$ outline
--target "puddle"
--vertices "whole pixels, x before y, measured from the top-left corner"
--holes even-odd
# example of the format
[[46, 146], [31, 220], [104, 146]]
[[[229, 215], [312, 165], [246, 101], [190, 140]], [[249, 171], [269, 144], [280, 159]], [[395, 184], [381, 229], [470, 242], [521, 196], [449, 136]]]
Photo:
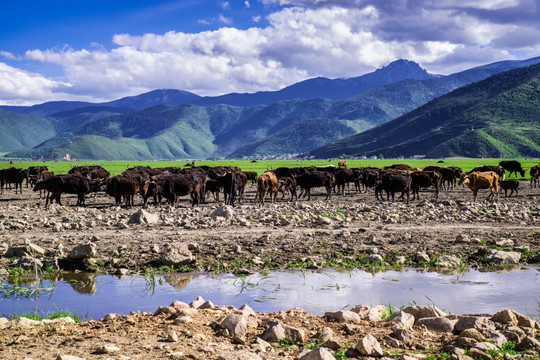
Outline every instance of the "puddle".
[[441, 309], [453, 313], [494, 313], [503, 309], [512, 309], [535, 318], [540, 319], [540, 268], [525, 267], [517, 270], [498, 272], [482, 272], [474, 270], [459, 274], [443, 274], [410, 269], [402, 271], [390, 271], [373, 274], [363, 271], [339, 272], [334, 270], [312, 271], [278, 271], [267, 274], [256, 274], [245, 277], [239, 277], [229, 274], [214, 275], [210, 274], [168, 274], [152, 277], [137, 276], [120, 278], [109, 275], [92, 278], [89, 274], [79, 273], [63, 274], [55, 283], [43, 282], [44, 287], [55, 286], [53, 291], [41, 293], [39, 297], [0, 299], [0, 315], [34, 312], [38, 301], [39, 312], [67, 310], [87, 319], [98, 319], [109, 313], [127, 314], [131, 311], [141, 311], [154, 312], [158, 306], [169, 305], [174, 299], [190, 303], [198, 295], [219, 305], [232, 305], [238, 307], [246, 303], [258, 312], [272, 312], [299, 307], [318, 316], [329, 310], [348, 309], [357, 304], [402, 306], [434, 304]]

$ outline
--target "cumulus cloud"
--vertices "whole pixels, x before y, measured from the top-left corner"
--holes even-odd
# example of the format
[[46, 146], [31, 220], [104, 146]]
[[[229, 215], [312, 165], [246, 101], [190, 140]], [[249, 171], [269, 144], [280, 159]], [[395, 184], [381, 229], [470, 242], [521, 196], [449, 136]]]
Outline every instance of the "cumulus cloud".
[[[267, 5], [284, 5], [266, 17], [269, 25], [263, 28], [255, 27], [243, 30], [230, 27], [197, 33], [169, 32], [162, 34], [149, 33], [139, 36], [120, 34], [113, 36], [114, 48], [108, 50], [100, 46], [89, 49], [29, 50], [23, 58], [61, 65], [65, 72], [64, 86], [69, 83], [69, 94], [92, 94], [113, 98], [142, 92], [158, 88], [174, 88], [191, 91], [203, 95], [214, 95], [231, 92], [248, 92], [278, 89], [313, 76], [340, 77], [357, 76], [385, 65], [398, 58], [413, 59], [432, 72], [446, 74], [482, 64], [512, 58], [512, 51], [533, 55], [540, 50], [540, 41], [537, 36], [540, 26], [537, 21], [539, 10], [534, 0], [469, 0], [459, 1], [398, 0], [390, 2], [373, 0], [259, 0]], [[221, 23], [230, 26], [233, 20], [220, 14]], [[41, 77], [42, 81], [49, 82], [49, 96], [54, 89], [55, 82]], [[251, 20], [258, 23], [261, 18], [255, 15]]]
[[70, 87], [67, 83], [50, 80], [39, 74], [23, 71], [10, 66], [4, 63], [0, 62], [0, 98], [4, 105], [30, 105], [45, 99], [58, 100], [70, 95], [63, 91]]
[[244, 0], [244, 4], [245, 8], [250, 8], [250, 2], [246, 0], [245, 2]]

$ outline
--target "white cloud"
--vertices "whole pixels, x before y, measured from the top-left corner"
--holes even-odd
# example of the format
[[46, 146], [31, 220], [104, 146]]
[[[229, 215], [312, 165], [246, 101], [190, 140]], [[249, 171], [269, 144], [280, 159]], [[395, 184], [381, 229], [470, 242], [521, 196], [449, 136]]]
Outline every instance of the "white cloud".
[[244, 4], [245, 8], [250, 8], [250, 2], [246, 0], [245, 2], [244, 0]]
[[[115, 47], [108, 50], [99, 45], [89, 49], [31, 50], [24, 55], [25, 59], [60, 65], [64, 69], [65, 77], [61, 83], [50, 80], [38, 74], [25, 74], [11, 67], [15, 78], [26, 78], [17, 94], [22, 97], [47, 100], [56, 99], [60, 90], [75, 97], [85, 94], [112, 99], [158, 88], [173, 88], [192, 91], [201, 95], [214, 95], [231, 92], [248, 92], [278, 89], [304, 79], [317, 76], [336, 77], [357, 76], [380, 67], [398, 58], [404, 58], [416, 61], [433, 73], [450, 73], [478, 65], [513, 58], [509, 49], [535, 56], [534, 51], [540, 51], [540, 42], [537, 36], [539, 25], [531, 18], [523, 26], [508, 20], [512, 15], [497, 10], [506, 3], [501, 0], [483, 1], [468, 0], [452, 7], [453, 1], [414, 3], [419, 6], [408, 8], [411, 2], [403, 0], [388, 3], [371, 0], [259, 0], [267, 5], [274, 4], [310, 5], [305, 7], [291, 6], [278, 9], [267, 17], [269, 25], [263, 29], [255, 27], [244, 30], [228, 27], [197, 33], [171, 32], [138, 36], [119, 34], [112, 37]], [[226, 25], [232, 25], [232, 19], [220, 15], [219, 21]], [[12, 54], [5, 52], [0, 54], [9, 60], [17, 57]], [[256, 16], [251, 19], [257, 23], [262, 17]], [[31, 95], [35, 88], [38, 95]]]
[[39, 74], [23, 71], [10, 66], [4, 63], [0, 62], [0, 100], [3, 105], [28, 105], [43, 101], [44, 99], [59, 100], [70, 96], [62, 90], [68, 90], [69, 85], [66, 83], [50, 80]]
[[261, 16], [259, 15], [255, 16], [252, 17], [252, 22], [257, 23], [259, 23], [261, 19]]
[[223, 14], [219, 14], [218, 19], [219, 22], [225, 24], [225, 25], [229, 25], [233, 23], [233, 22], [232, 18], [225, 17]]
[[231, 8], [231, 6], [229, 2], [227, 1], [219, 1], [218, 4], [221, 8], [221, 9], [226, 10], [230, 10]]

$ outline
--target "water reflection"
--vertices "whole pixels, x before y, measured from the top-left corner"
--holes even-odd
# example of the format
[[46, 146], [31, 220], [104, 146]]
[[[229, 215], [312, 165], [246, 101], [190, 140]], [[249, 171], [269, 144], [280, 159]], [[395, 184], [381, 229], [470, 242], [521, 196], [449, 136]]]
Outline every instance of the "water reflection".
[[[434, 272], [410, 269], [377, 273], [370, 273], [358, 270], [343, 273], [334, 270], [298, 271], [280, 271], [267, 274], [255, 274], [248, 276], [236, 276], [229, 274], [167, 274], [150, 279], [142, 276], [120, 278], [108, 275], [94, 278], [85, 273], [62, 273], [57, 279], [54, 293], [47, 300], [41, 299], [39, 305], [43, 312], [66, 309], [86, 318], [99, 318], [110, 312], [125, 314], [132, 310], [153, 312], [159, 306], [170, 304], [174, 300], [189, 302], [200, 295], [216, 304], [239, 306], [247, 304], [257, 311], [271, 312], [298, 307], [315, 314], [321, 314], [325, 311], [350, 308], [358, 304], [391, 304], [396, 307], [415, 303], [419, 305], [433, 304], [452, 313], [493, 313], [502, 309], [512, 309], [536, 318], [540, 317], [540, 275], [537, 268], [527, 267], [518, 270], [494, 272], [481, 272], [473, 269], [448, 275]], [[11, 300], [0, 299], [0, 314], [18, 313], [32, 310], [36, 303], [28, 299]], [[149, 281], [153, 291], [148, 291]]]

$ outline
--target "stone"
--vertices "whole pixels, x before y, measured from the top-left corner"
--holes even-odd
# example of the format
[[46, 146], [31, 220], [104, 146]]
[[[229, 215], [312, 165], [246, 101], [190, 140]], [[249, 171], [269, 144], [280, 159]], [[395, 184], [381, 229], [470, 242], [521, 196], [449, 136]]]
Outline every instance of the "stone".
[[475, 345], [478, 341], [475, 339], [467, 337], [458, 337], [458, 339], [456, 340], [454, 345], [457, 347], [462, 348], [470, 348]]
[[158, 223], [160, 219], [159, 215], [150, 213], [146, 211], [143, 209], [139, 209], [139, 210], [131, 215], [129, 219], [128, 223], [135, 224], [141, 224], [154, 225]]
[[[243, 351], [239, 351], [237, 352], [233, 352], [223, 353], [217, 356], [215, 360], [262, 360], [261, 357], [256, 354], [248, 352]], [[204, 352], [210, 353], [214, 353], [213, 349], [209, 349], [213, 351], [206, 351]]]
[[494, 344], [498, 347], [500, 347], [505, 343], [509, 341], [506, 338], [501, 332], [492, 330], [487, 330], [484, 335], [486, 336], [487, 341], [488, 341]]
[[508, 252], [496, 250], [491, 250], [488, 254], [488, 261], [493, 263], [500, 264], [507, 264], [509, 265], [514, 264], [518, 264], [520, 260], [522, 254], [518, 252], [514, 252], [510, 251]]
[[386, 322], [393, 322], [398, 325], [404, 328], [412, 328], [415, 322], [415, 320], [414, 316], [408, 313], [401, 311], [398, 312], [393, 314], [385, 319], [383, 320]]
[[367, 334], [364, 338], [362, 338], [358, 344], [354, 347], [363, 355], [370, 356], [377, 356], [379, 357], [383, 355], [382, 349], [379, 343], [375, 337], [371, 334]]
[[518, 325], [518, 321], [513, 311], [505, 309], [500, 311], [493, 315], [493, 317], [489, 320], [496, 322], [509, 325]]
[[294, 327], [286, 325], [284, 325], [285, 332], [286, 336], [294, 342], [300, 343], [304, 343], [305, 341], [305, 334], [304, 330]]
[[538, 351], [540, 351], [540, 341], [531, 336], [527, 336], [517, 345], [518, 350], [522, 350], [531, 349]]
[[319, 347], [319, 348], [314, 349], [305, 354], [298, 358], [298, 360], [336, 360], [330, 351], [323, 347]]
[[324, 314], [324, 318], [328, 321], [341, 322], [339, 323], [347, 322], [360, 323], [361, 321], [360, 316], [356, 313], [352, 311], [333, 311], [331, 312], [327, 312]]
[[184, 243], [175, 243], [171, 245], [171, 249], [163, 254], [161, 259], [164, 265], [173, 267], [174, 266], [180, 266], [190, 264], [194, 259], [192, 253]]
[[156, 316], [162, 314], [166, 314], [167, 316], [175, 314], [177, 311], [174, 307], [168, 306], [161, 306], [155, 311], [154, 316]]
[[205, 300], [200, 296], [198, 296], [198, 297], [188, 305], [192, 308], [198, 309], [204, 302], [205, 304]]
[[173, 307], [178, 310], [181, 309], [185, 309], [190, 308], [189, 304], [186, 303], [181, 301], [176, 300], [171, 303], [170, 307]]
[[72, 249], [68, 256], [71, 259], [83, 259], [91, 257], [94, 257], [96, 254], [96, 245], [93, 243], [88, 243], [86, 244], [81, 244]]
[[491, 360], [492, 358], [492, 357], [483, 351], [477, 348], [472, 347], [474, 348], [469, 349], [469, 354], [473, 359], [478, 360]]
[[463, 330], [468, 329], [475, 329], [481, 332], [485, 330], [490, 330], [494, 329], [493, 323], [490, 323], [487, 317], [481, 316], [460, 316], [454, 327], [457, 334], [460, 334]]
[[416, 261], [420, 263], [423, 262], [429, 263], [430, 262], [430, 258], [428, 254], [426, 252], [420, 251], [421, 252], [417, 252], [415, 258], [416, 256]]
[[233, 208], [231, 206], [227, 205], [225, 206], [221, 206], [215, 209], [210, 215], [211, 218], [216, 219], [217, 217], [221, 217], [226, 219], [230, 219], [234, 217], [235, 213]]
[[228, 330], [231, 336], [244, 336], [247, 332], [247, 319], [243, 315], [235, 314], [230, 314], [221, 322], [221, 326]]
[[443, 317], [448, 315], [434, 305], [430, 305], [428, 306], [410, 306], [401, 310], [404, 312], [413, 315], [416, 320], [424, 318]]
[[198, 309], [214, 309], [216, 306], [209, 300], [207, 301], [206, 301], [198, 307], [200, 308]]
[[478, 342], [472, 347], [474, 348], [481, 349], [479, 350], [484, 351], [497, 350], [497, 346], [495, 344], [488, 342]]
[[167, 336], [167, 341], [170, 342], [178, 342], [178, 336], [176, 332], [176, 331], [173, 330], [169, 332]]
[[111, 354], [118, 353], [120, 350], [120, 348], [115, 345], [111, 344], [105, 344], [107, 345], [103, 345], [96, 348], [95, 353], [98, 354]]
[[193, 322], [193, 320], [191, 316], [179, 316], [181, 317], [177, 317], [174, 321], [175, 324], [188, 324]]
[[458, 243], [466, 243], [470, 242], [469, 236], [465, 234], [458, 234], [455, 241]]
[[431, 318], [423, 318], [416, 321], [416, 325], [421, 325], [425, 326], [428, 330], [436, 332], [452, 332], [454, 327], [454, 323], [448, 319], [444, 317], [433, 317]]
[[412, 330], [412, 329], [407, 328], [403, 328], [399, 326], [394, 326], [392, 330], [393, 330], [392, 334], [394, 338], [400, 341], [405, 345], [407, 346], [411, 346], [414, 342], [414, 334]]
[[322, 342], [329, 341], [327, 340], [332, 340], [334, 335], [334, 331], [330, 328], [329, 327], [325, 327], [316, 333], [316, 338]]
[[338, 351], [342, 346], [341, 344], [334, 340], [328, 340], [324, 342], [319, 346], [324, 347], [330, 349], [334, 351]]
[[514, 311], [513, 310], [514, 315], [515, 315], [518, 322], [518, 324], [517, 325], [521, 327], [530, 328], [534, 329], [535, 328], [537, 324], [535, 320], [531, 319], [528, 317], [518, 312]]
[[269, 341], [273, 341], [277, 339], [282, 339], [286, 337], [285, 329], [284, 328], [281, 322], [277, 321], [270, 324], [269, 326], [260, 337], [264, 340]]
[[362, 320], [374, 321], [378, 321], [382, 319], [383, 314], [387, 313], [388, 310], [386, 306], [382, 305], [371, 306], [363, 305], [357, 305], [350, 310], [357, 313], [358, 313]]
[[461, 265], [461, 261], [457, 256], [453, 255], [443, 255], [437, 258], [437, 265], [441, 267], [445, 267], [450, 268], [458, 267]]
[[406, 261], [406, 257], [404, 256], [395, 256], [393, 260], [394, 264], [404, 264]]
[[462, 331], [459, 335], [459, 337], [463, 337], [470, 338], [474, 339], [479, 342], [484, 341], [485, 341], [485, 339], [484, 335], [477, 330], [472, 328], [468, 329], [466, 329]]
[[254, 316], [255, 314], [254, 310], [249, 306], [247, 304], [243, 304], [238, 310], [242, 312], [244, 316]]
[[72, 355], [60, 355], [56, 357], [56, 360], [84, 360], [84, 358], [79, 357]]
[[520, 327], [516, 326], [511, 326], [501, 331], [502, 334], [510, 341], [514, 343], [520, 343], [527, 335]]

